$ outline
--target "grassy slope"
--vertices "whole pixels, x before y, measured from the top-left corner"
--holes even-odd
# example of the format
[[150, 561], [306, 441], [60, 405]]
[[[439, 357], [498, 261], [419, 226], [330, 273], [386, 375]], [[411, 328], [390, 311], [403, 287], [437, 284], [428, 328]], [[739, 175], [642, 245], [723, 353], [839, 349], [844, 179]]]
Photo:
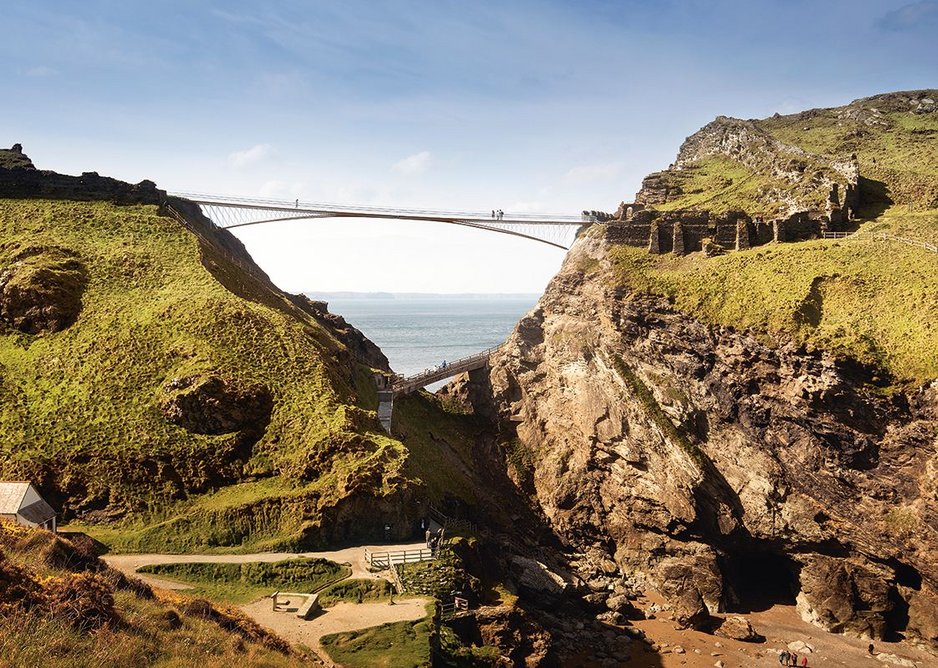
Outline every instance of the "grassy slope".
[[[300, 656], [285, 654], [225, 628], [205, 614], [199, 614], [188, 603], [168, 594], [151, 598], [127, 589], [114, 591], [114, 610], [119, 618], [116, 623], [91, 631], [76, 628], [62, 618], [39, 611], [8, 605], [0, 615], [0, 665], [13, 668], [42, 665], [52, 668], [116, 668], [157, 665], [170, 668], [198, 665], [207, 668], [222, 668], [236, 663], [274, 668], [319, 665]], [[70, 571], [54, 564], [54, 555], [68, 555], [72, 549], [67, 541], [55, 538], [47, 532], [0, 526], [0, 545], [4, 559], [41, 583], [47, 583], [72, 576]], [[225, 611], [228, 618], [246, 630], [254, 626], [231, 611]]]
[[667, 179], [674, 186], [679, 186], [683, 192], [681, 196], [662, 204], [653, 205], [655, 209], [666, 211], [681, 209], [696, 209], [723, 212], [731, 210], [743, 210], [752, 215], [770, 216], [777, 213], [782, 204], [765, 195], [783, 184], [764, 175], [756, 173], [744, 165], [726, 156], [711, 156], [694, 164], [691, 168], [668, 172]]
[[[401, 444], [386, 437], [356, 404], [356, 395], [332, 360], [339, 346], [315, 321], [273, 306], [241, 299], [223, 288], [201, 264], [196, 240], [174, 221], [157, 216], [154, 207], [118, 207], [104, 203], [0, 200], [0, 268], [24, 247], [63, 247], [77, 253], [90, 275], [77, 323], [59, 333], [29, 336], [8, 330], [0, 335], [0, 477], [31, 478], [71, 496], [72, 507], [107, 507], [110, 511], [149, 508], [157, 512], [147, 520], [148, 539], [137, 544], [182, 549], [191, 545], [236, 544], [299, 534], [311, 512], [282, 513], [269, 506], [213, 527], [221, 514], [281, 497], [319, 500], [320, 505], [341, 497], [355, 471], [378, 468], [383, 475], [376, 493], [389, 492], [407, 454]], [[275, 408], [263, 437], [245, 457], [232, 435], [197, 435], [169, 423], [157, 409], [162, 387], [174, 377], [214, 373], [240, 384], [263, 384], [273, 392]], [[256, 480], [190, 499], [192, 491], [209, 490], [244, 478]], [[311, 466], [320, 451], [323, 461]]]
[[[707, 322], [790, 336], [797, 341], [880, 366], [898, 381], [920, 381], [938, 377], [938, 254], [892, 242], [842, 240], [773, 245], [708, 259], [697, 253], [686, 257], [652, 256], [635, 248], [617, 247], [610, 250], [611, 281], [669, 297], [678, 308]], [[877, 125], [838, 117], [839, 110], [820, 110], [758, 121], [761, 126], [782, 141], [815, 153], [845, 157], [857, 152], [861, 175], [883, 181], [862, 188], [868, 204], [862, 230], [881, 231], [932, 242], [938, 241], [938, 115], [891, 111], [888, 100], [854, 104], [855, 109], [883, 108]], [[684, 195], [686, 205], [719, 202], [744, 208], [756, 191], [738, 163], [723, 158], [710, 160], [684, 178], [698, 193]], [[894, 202], [886, 211], [883, 194]], [[683, 204], [669, 201], [668, 208]]]
[[428, 618], [416, 621], [391, 623], [358, 631], [326, 635], [321, 640], [322, 646], [334, 661], [349, 668], [413, 668], [431, 665], [430, 648], [431, 635], [433, 631], [432, 622], [429, 618], [433, 613], [433, 603], [428, 603], [427, 608]]
[[349, 568], [324, 559], [294, 559], [278, 562], [218, 563], [189, 563], [152, 565], [143, 567], [139, 571], [193, 585], [191, 590], [180, 590], [182, 594], [200, 596], [227, 603], [245, 603], [267, 595], [274, 591], [314, 592], [338, 580], [348, 577], [351, 572]]
[[[798, 114], [760, 121], [760, 125], [778, 139], [812, 152], [843, 157], [856, 153], [860, 166], [860, 175], [887, 184], [887, 194], [893, 201], [905, 205], [911, 203], [916, 210], [938, 207], [938, 113], [918, 114], [896, 111], [885, 111], [874, 126], [859, 121], [838, 117], [838, 109], [817, 110], [807, 117]], [[889, 106], [873, 101], [859, 105], [868, 109]]]
[[[669, 296], [677, 308], [711, 323], [789, 335], [795, 340], [884, 367], [898, 379], [921, 380], [938, 377], [938, 254], [899, 244], [848, 240], [781, 244], [712, 258], [651, 256], [638, 249], [618, 247], [611, 251], [615, 280], [645, 291]], [[938, 227], [938, 215], [932, 220]]]

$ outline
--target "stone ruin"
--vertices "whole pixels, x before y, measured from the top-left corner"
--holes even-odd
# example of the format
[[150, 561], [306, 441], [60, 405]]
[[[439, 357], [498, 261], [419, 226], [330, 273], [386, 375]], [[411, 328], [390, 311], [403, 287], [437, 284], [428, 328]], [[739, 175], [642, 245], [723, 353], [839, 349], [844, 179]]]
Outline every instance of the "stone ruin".
[[[707, 210], [683, 209], [663, 211], [648, 207], [643, 202], [621, 203], [614, 215], [589, 211], [591, 221], [603, 223], [606, 228], [606, 238], [612, 242], [646, 249], [653, 254], [673, 253], [678, 255], [705, 250], [707, 246], [715, 246], [725, 251], [741, 250], [774, 242], [793, 242], [819, 238], [826, 232], [845, 232], [853, 219], [859, 193], [854, 183], [848, 183], [842, 188], [833, 183], [825, 211], [799, 211], [784, 217], [767, 220], [751, 216], [739, 210], [716, 214]], [[839, 197], [842, 189], [845, 196]]]

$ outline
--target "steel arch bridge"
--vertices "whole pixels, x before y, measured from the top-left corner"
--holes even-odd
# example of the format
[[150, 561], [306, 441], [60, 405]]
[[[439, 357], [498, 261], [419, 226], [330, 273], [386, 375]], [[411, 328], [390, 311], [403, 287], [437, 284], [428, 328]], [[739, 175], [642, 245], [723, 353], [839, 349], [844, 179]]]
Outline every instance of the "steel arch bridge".
[[218, 227], [227, 229], [285, 221], [330, 218], [392, 219], [452, 224], [520, 237], [562, 249], [568, 250], [581, 226], [595, 221], [589, 215], [575, 216], [532, 214], [510, 214], [493, 216], [492, 212], [449, 211], [418, 209], [355, 206], [269, 199], [261, 199], [176, 192], [171, 195], [185, 198], [199, 205], [203, 213]]

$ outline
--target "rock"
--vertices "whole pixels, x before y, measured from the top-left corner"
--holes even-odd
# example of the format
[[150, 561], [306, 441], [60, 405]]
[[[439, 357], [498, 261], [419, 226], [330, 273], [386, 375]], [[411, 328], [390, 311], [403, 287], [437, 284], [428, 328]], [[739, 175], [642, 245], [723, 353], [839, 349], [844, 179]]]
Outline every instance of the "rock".
[[673, 653], [678, 654], [685, 654], [685, 650], [681, 645], [677, 645], [672, 648]]
[[875, 565], [861, 558], [843, 559], [819, 555], [809, 555], [802, 559], [803, 565], [800, 572], [801, 590], [797, 599], [797, 607], [802, 618], [835, 633], [847, 633], [869, 639], [882, 639], [885, 631], [885, 614], [891, 610], [894, 604], [890, 598], [890, 580], [894, 574], [883, 566]]
[[87, 269], [74, 252], [64, 248], [35, 246], [25, 248], [15, 253], [7, 264], [0, 264], [0, 321], [21, 332], [31, 334], [58, 332], [70, 326], [77, 318], [81, 310], [83, 293], [88, 282]]
[[268, 389], [260, 385], [246, 385], [212, 375], [175, 378], [163, 388], [164, 396], [160, 404], [160, 409], [167, 420], [193, 433], [206, 434], [223, 434], [246, 430], [262, 433], [268, 423], [273, 406], [273, 399]]
[[714, 667], [717, 668], [724, 668], [725, 664], [722, 660], [718, 660], [718, 661], [714, 663]]
[[739, 616], [732, 616], [724, 619], [714, 633], [720, 636], [744, 642], [760, 642], [765, 639], [753, 628], [751, 624], [746, 618]]
[[805, 653], [813, 653], [815, 650], [814, 646], [806, 643], [802, 641], [798, 640], [798, 641], [789, 642], [787, 646], [789, 650], [796, 652], [800, 654]]
[[[581, 237], [540, 301], [491, 361], [490, 381], [501, 428], [514, 435], [531, 458], [525, 472], [538, 507], [554, 531], [582, 554], [599, 544], [631, 578], [651, 584], [674, 609], [674, 619], [684, 626], [706, 627], [710, 612], [733, 607], [736, 595], [747, 591], [746, 571], [762, 570], [782, 599], [801, 591], [799, 609], [815, 624], [880, 638], [891, 602], [906, 597], [910, 607], [909, 625], [930, 634], [938, 560], [930, 546], [938, 543], [938, 531], [923, 519], [938, 511], [929, 483], [938, 421], [938, 385], [930, 384], [886, 399], [874, 391], [873, 372], [780, 340], [770, 344], [747, 332], [713, 327], [677, 310], [667, 299], [610, 286], [608, 274], [584, 275], [584, 262], [608, 263], [617, 246], [599, 232]], [[902, 588], [896, 566], [878, 566], [858, 552], [858, 546], [884, 564], [895, 561], [896, 527], [905, 527], [902, 578], [916, 586]], [[716, 556], [733, 534], [735, 557]], [[820, 553], [840, 545], [844, 557]], [[897, 504], [918, 510], [899, 513]]]

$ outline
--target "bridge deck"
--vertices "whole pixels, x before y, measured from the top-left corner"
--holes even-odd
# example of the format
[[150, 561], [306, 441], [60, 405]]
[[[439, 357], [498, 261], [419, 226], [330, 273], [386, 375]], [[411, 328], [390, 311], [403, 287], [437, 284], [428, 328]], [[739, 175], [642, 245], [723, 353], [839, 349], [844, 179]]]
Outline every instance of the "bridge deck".
[[426, 370], [408, 377], [401, 377], [393, 383], [393, 390], [396, 395], [407, 394], [423, 387], [465, 372], [485, 367], [489, 362], [491, 356], [500, 346], [496, 346], [480, 353], [451, 362], [447, 362], [445, 366], [441, 366]]
[[190, 193], [172, 193], [200, 205], [205, 214], [219, 227], [227, 229], [278, 222], [328, 218], [359, 218], [421, 221], [452, 224], [506, 234], [538, 241], [564, 250], [568, 249], [580, 226], [596, 221], [586, 214], [577, 216], [548, 214], [512, 213], [507, 215], [474, 211], [450, 211], [408, 208], [361, 206], [236, 197]]

